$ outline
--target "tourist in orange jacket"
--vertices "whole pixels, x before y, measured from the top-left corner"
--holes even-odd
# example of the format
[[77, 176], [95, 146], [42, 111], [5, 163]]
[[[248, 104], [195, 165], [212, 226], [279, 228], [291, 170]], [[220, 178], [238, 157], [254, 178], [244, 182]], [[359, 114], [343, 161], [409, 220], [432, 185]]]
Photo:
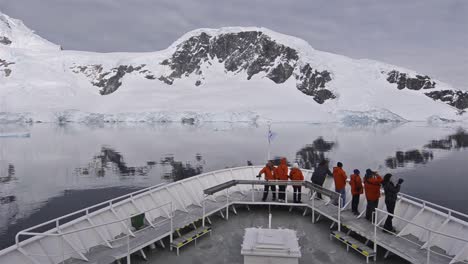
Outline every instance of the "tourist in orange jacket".
[[355, 215], [359, 215], [358, 207], [360, 198], [360, 195], [363, 194], [363, 188], [362, 181], [360, 175], [360, 171], [357, 169], [355, 169], [353, 174], [350, 176], [350, 180], [352, 199], [352, 211]]
[[[294, 167], [290, 170], [290, 174], [289, 177], [291, 180], [292, 181], [304, 181], [304, 177], [302, 172], [299, 168], [298, 163], [294, 163], [293, 166]], [[293, 185], [293, 199], [294, 203], [301, 203], [301, 187], [302, 185], [298, 184], [300, 185]]]
[[378, 204], [380, 196], [381, 188], [381, 184], [383, 181], [382, 177], [377, 174], [377, 173], [372, 171], [368, 169], [367, 168], [364, 180], [365, 192], [367, 201], [366, 214], [366, 219], [370, 221], [372, 221], [372, 215], [375, 210], [378, 206]]
[[[264, 168], [260, 171], [257, 177], [260, 178], [263, 173], [266, 176], [264, 177], [266, 181], [270, 181], [275, 180], [274, 173], [275, 167], [271, 161], [268, 161], [268, 162]], [[276, 186], [274, 185], [265, 185], [264, 188], [264, 192], [263, 196], [262, 201], [266, 201], [268, 194], [270, 188], [272, 192], [273, 201], [277, 200], [276, 199]]]
[[343, 165], [341, 162], [338, 162], [336, 167], [333, 168], [333, 176], [335, 184], [335, 191], [341, 194], [341, 198], [342, 202], [341, 204], [342, 208], [345, 204], [346, 202], [346, 192], [345, 190], [347, 177], [345, 171], [342, 169]]
[[[280, 163], [280, 164], [274, 171], [274, 175], [277, 180], [284, 181], [288, 181], [288, 169], [287, 162], [286, 158], [281, 158]], [[278, 201], [282, 201], [284, 202], [286, 198], [285, 191], [286, 193], [286, 185], [279, 185], [278, 188], [279, 188]]]

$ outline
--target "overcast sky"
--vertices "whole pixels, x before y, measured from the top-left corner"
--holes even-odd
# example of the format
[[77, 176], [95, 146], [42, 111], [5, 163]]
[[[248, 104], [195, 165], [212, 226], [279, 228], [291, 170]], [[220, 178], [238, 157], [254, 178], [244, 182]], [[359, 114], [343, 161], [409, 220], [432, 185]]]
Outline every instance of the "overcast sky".
[[410, 68], [452, 84], [457, 88], [468, 89], [468, 0], [341, 0], [148, 0], [0, 0], [0, 11], [22, 20], [40, 35], [68, 49], [106, 52], [113, 51], [152, 51], [164, 49], [184, 33], [200, 27], [245, 26], [263, 26], [282, 33], [296, 36], [305, 39], [316, 49], [345, 55], [355, 58], [370, 58]]

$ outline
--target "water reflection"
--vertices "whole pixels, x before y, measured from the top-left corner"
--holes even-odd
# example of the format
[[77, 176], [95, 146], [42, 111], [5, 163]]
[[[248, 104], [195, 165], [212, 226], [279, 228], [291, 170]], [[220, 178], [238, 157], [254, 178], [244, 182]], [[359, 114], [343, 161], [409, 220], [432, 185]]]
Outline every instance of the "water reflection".
[[175, 160], [174, 156], [170, 155], [162, 158], [160, 162], [162, 166], [166, 168], [170, 167], [170, 171], [163, 174], [163, 178], [167, 180], [172, 180], [176, 181], [191, 177], [199, 174], [203, 173], [203, 165], [205, 162], [201, 154], [197, 153], [195, 156], [195, 164], [193, 165], [188, 162], [183, 162]]
[[314, 168], [316, 164], [325, 159], [325, 153], [333, 149], [336, 144], [335, 142], [325, 141], [322, 137], [318, 137], [312, 144], [307, 145], [296, 153], [296, 159], [300, 167], [306, 169], [310, 169]]
[[13, 195], [7, 195], [9, 196], [0, 197], [0, 205], [8, 204], [13, 202], [16, 201], [16, 197]]
[[387, 167], [393, 169], [397, 168], [398, 167], [403, 167], [408, 164], [410, 163], [421, 164], [426, 164], [428, 161], [433, 160], [434, 157], [432, 152], [431, 151], [421, 150], [411, 150], [409, 151], [397, 151], [395, 157], [391, 157], [386, 160], [385, 162]]
[[430, 143], [425, 145], [423, 150], [419, 150], [415, 149], [407, 151], [397, 151], [394, 157], [390, 157], [386, 159], [385, 163], [388, 168], [394, 169], [398, 167], [404, 167], [410, 163], [419, 164], [425, 164], [430, 161], [434, 159], [434, 154], [432, 150], [457, 150], [462, 149], [468, 147], [468, 134], [465, 130], [460, 128], [456, 133], [450, 135], [443, 139], [437, 140], [431, 140]]
[[163, 174], [163, 178], [167, 180], [179, 181], [199, 174], [203, 173], [203, 165], [205, 162], [201, 154], [197, 153], [195, 156], [195, 164], [190, 164], [190, 162], [184, 162], [176, 160], [173, 155], [168, 155], [162, 158], [160, 162], [166, 172]]
[[468, 147], [468, 134], [465, 130], [460, 128], [456, 133], [448, 136], [447, 138], [439, 140], [433, 140], [428, 144], [425, 147], [432, 149], [440, 149], [444, 150], [459, 149]]
[[[6, 167], [7, 168], [1, 168], [0, 179], [0, 184], [4, 185], [9, 183], [15, 180], [15, 167], [13, 164], [9, 163]], [[0, 196], [0, 205], [4, 205], [9, 204], [16, 201], [16, 196], [14, 195], [10, 195], [2, 194], [2, 196]], [[3, 177], [1, 175], [7, 175]], [[6, 171], [6, 173], [3, 172]]]
[[106, 171], [111, 171], [115, 174], [123, 177], [126, 176], [147, 176], [149, 172], [157, 163], [154, 161], [147, 161], [145, 166], [127, 166], [122, 154], [107, 146], [103, 146], [100, 153], [92, 158], [92, 160], [87, 167], [77, 168], [75, 169], [75, 173], [86, 176], [92, 174], [98, 177], [103, 177], [106, 175]]
[[6, 183], [11, 182], [14, 178], [15, 173], [15, 169], [14, 165], [10, 163], [10, 164], [7, 165], [6, 172], [6, 176], [4, 177], [0, 177], [0, 183]]
[[[318, 163], [326, 158], [325, 153], [333, 149], [334, 146], [336, 146], [336, 143], [331, 141], [325, 141], [322, 137], [318, 137], [312, 144], [308, 144], [302, 148], [300, 150], [296, 151], [295, 160], [301, 168], [307, 169], [311, 169], [315, 167]], [[282, 157], [276, 156], [271, 160], [276, 167], [280, 164]], [[288, 159], [287, 164], [289, 166], [291, 166], [291, 160]], [[253, 164], [249, 161], [247, 161], [248, 166]]]

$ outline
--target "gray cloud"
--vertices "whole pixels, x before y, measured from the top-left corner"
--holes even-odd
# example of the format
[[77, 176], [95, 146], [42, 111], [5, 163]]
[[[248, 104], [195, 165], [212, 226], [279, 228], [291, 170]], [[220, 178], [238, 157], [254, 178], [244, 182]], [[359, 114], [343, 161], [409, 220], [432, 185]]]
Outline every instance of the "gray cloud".
[[400, 0], [384, 1], [362, 0], [280, 0], [157, 0], [0, 0], [0, 10], [13, 17], [21, 19], [42, 36], [69, 49], [106, 52], [115, 51], [153, 51], [165, 48], [187, 31], [202, 27], [243, 26], [263, 26], [282, 33], [296, 36], [304, 39], [317, 49], [345, 55], [355, 58], [369, 58], [407, 67], [432, 76], [462, 89], [468, 89], [468, 0]]

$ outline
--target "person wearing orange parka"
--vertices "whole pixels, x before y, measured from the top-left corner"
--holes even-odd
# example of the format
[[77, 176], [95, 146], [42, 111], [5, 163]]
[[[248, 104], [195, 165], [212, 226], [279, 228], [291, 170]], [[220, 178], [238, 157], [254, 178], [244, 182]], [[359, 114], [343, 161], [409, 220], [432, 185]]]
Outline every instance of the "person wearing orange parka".
[[364, 180], [365, 193], [367, 201], [366, 214], [366, 219], [370, 221], [372, 221], [372, 215], [378, 206], [381, 190], [381, 185], [383, 181], [382, 177], [375, 172], [374, 172], [367, 168]]
[[[286, 158], [281, 158], [280, 163], [280, 164], [274, 171], [274, 175], [277, 180], [284, 181], [288, 181], [288, 169], [287, 162]], [[280, 201], [285, 201], [286, 195], [285, 196], [286, 189], [286, 185], [280, 185], [278, 186], [279, 190], [278, 199]]]
[[[302, 172], [299, 168], [298, 163], [294, 163], [293, 166], [294, 167], [290, 170], [290, 174], [289, 177], [291, 180], [292, 181], [296, 181], [301, 182], [299, 181], [304, 181], [304, 177]], [[297, 185], [293, 185], [293, 199], [294, 203], [301, 203], [301, 186], [303, 186], [299, 184]]]
[[[266, 175], [264, 177], [266, 181], [271, 181], [275, 180], [274, 173], [275, 167], [271, 161], [268, 161], [268, 162], [264, 168], [260, 171], [257, 177], [260, 178], [262, 174]], [[276, 186], [274, 185], [267, 185], [267, 183], [264, 187], [264, 192], [263, 196], [262, 201], [266, 201], [268, 194], [270, 188], [272, 192], [273, 201], [277, 200], [276, 199]]]
[[363, 194], [363, 188], [362, 181], [360, 175], [360, 171], [357, 169], [355, 169], [353, 174], [350, 176], [350, 180], [352, 199], [352, 211], [355, 215], [359, 215], [358, 207], [360, 198], [360, 195]]
[[336, 192], [341, 194], [341, 199], [342, 201], [341, 206], [344, 207], [346, 202], [346, 190], [345, 192], [346, 182], [347, 178], [346, 173], [343, 169], [343, 164], [340, 162], [338, 162], [336, 167], [333, 168], [333, 176], [335, 184], [335, 190]]

